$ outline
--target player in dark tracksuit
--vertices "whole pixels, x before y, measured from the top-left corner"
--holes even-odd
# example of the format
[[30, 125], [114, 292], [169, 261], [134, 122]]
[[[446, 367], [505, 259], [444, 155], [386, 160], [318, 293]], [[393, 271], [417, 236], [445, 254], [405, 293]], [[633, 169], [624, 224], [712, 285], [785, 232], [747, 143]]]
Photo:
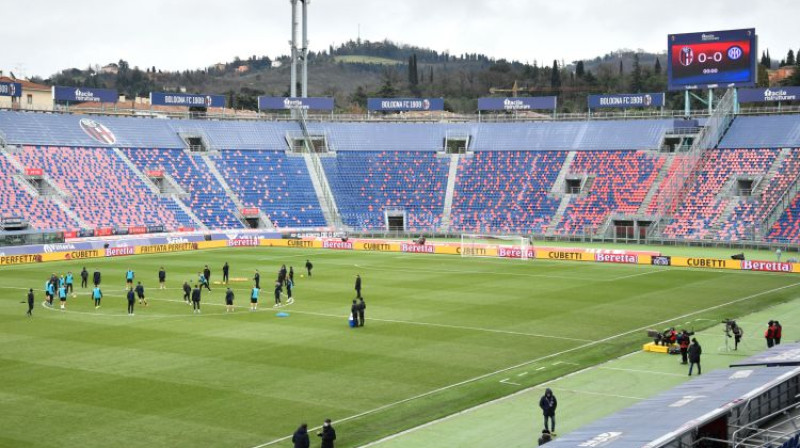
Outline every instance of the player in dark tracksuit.
[[30, 288], [27, 297], [28, 308], [27, 315], [28, 316], [32, 317], [32, 312], [34, 304], [34, 293], [32, 288]]
[[363, 297], [359, 299], [358, 308], [358, 326], [364, 327], [366, 305], [364, 301]]
[[274, 296], [275, 302], [275, 306], [277, 306], [281, 304], [281, 299], [280, 297], [282, 289], [282, 285], [280, 281], [276, 281], [275, 283]]
[[144, 306], [147, 306], [147, 303], [144, 292], [144, 288], [140, 281], [139, 283], [138, 281], [135, 291], [138, 297], [139, 301], [140, 304], [144, 304]]
[[165, 268], [161, 267], [158, 273], [159, 287], [159, 289], [166, 289], [165, 283], [166, 277], [166, 273]]
[[195, 287], [192, 291], [192, 297], [193, 313], [201, 313], [200, 309], [201, 291], [200, 287], [196, 284]]
[[85, 267], [84, 266], [80, 274], [81, 280], [81, 287], [84, 288], [88, 287], [88, 278], [89, 274]]
[[289, 280], [293, 283], [292, 284], [294, 283], [294, 274], [293, 267], [291, 266], [289, 267], [288, 276]]
[[93, 274], [93, 282], [96, 287], [100, 285], [101, 281], [101, 272], [96, 270]]
[[358, 326], [358, 318], [359, 306], [357, 302], [357, 300], [353, 299], [351, 307], [351, 313], [352, 319], [354, 323], [354, 326]]
[[357, 295], [356, 298], [359, 299], [361, 298], [361, 292], [362, 282], [361, 278], [359, 274], [356, 275], [355, 286], [355, 290]]
[[255, 270], [255, 274], [253, 279], [255, 283], [255, 287], [259, 289], [260, 289], [260, 275], [258, 271], [259, 270]]
[[210, 278], [211, 272], [207, 264], [204, 268], [203, 270], [203, 274], [205, 278], [207, 283], [210, 284]]
[[185, 282], [183, 285], [184, 296], [183, 297], [184, 301], [188, 304], [190, 304], [191, 295], [192, 289], [188, 282]]
[[313, 264], [308, 260], [307, 260], [305, 264], [309, 278], [312, 274]]
[[226, 261], [222, 268], [223, 276], [223, 283], [227, 285], [229, 281], [229, 265]]
[[127, 293], [127, 309], [128, 315], [133, 316], [134, 314], [135, 296], [134, 289], [130, 288]]

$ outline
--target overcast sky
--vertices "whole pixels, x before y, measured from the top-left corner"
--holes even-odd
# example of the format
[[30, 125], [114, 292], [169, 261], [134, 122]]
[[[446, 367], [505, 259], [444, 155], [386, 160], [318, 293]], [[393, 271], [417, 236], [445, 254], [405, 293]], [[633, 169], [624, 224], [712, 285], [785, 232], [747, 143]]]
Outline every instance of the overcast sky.
[[[666, 34], [756, 27], [759, 38], [759, 51], [768, 48], [774, 60], [784, 58], [788, 49], [800, 50], [800, 0], [433, 0], [312, 0], [309, 4], [309, 49], [318, 51], [357, 37], [360, 24], [361, 39], [390, 40], [458, 54], [465, 52], [483, 53], [492, 57], [528, 61], [540, 61], [589, 59], [621, 48], [666, 51]], [[24, 2], [8, 0], [2, 6], [3, 23], [0, 27], [0, 70], [13, 70], [17, 76], [48, 76], [64, 68], [104, 64], [124, 59], [134, 66], [174, 70], [205, 67], [217, 62], [231, 61], [235, 56], [266, 55], [273, 57], [288, 53], [291, 8], [289, 0], [41, 0]]]

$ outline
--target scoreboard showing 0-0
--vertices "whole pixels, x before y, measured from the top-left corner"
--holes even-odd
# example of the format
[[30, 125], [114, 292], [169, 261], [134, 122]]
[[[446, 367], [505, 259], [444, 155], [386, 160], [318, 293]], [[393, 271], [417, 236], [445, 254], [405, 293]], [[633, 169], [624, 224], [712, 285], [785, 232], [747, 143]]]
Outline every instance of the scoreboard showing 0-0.
[[682, 90], [712, 88], [724, 88], [744, 86], [754, 86], [756, 81], [756, 38], [755, 29], [735, 30], [681, 34], [672, 34], [668, 36], [668, 85], [670, 90]]

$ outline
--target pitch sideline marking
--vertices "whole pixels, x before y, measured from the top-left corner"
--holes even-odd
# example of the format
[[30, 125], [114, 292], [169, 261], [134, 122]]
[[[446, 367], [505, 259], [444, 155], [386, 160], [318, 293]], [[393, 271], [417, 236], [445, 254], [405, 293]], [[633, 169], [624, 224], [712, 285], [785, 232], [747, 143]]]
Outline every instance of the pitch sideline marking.
[[[336, 420], [341, 423], [369, 415], [406, 403], [420, 399], [467, 384], [473, 383], [492, 376], [565, 354], [574, 352], [616, 339], [634, 333], [646, 330], [651, 327], [667, 323], [745, 301], [768, 294], [799, 286], [800, 282], [771, 289], [688, 313], [611, 336], [558, 352], [542, 356], [538, 358], [507, 367], [419, 394], [346, 417]], [[258, 445], [251, 448], [261, 448], [288, 440], [292, 437], [286, 436]], [[365, 447], [394, 438], [402, 432], [370, 443]], [[430, 424], [443, 419], [438, 419], [425, 424]], [[321, 428], [318, 426], [310, 429], [313, 431]], [[422, 426], [418, 426], [405, 431], [411, 431]], [[532, 387], [518, 392], [520, 393], [538, 386]], [[501, 397], [492, 401], [496, 401], [506, 397]], [[473, 407], [459, 412], [466, 412]], [[481, 404], [484, 405], [492, 402], [491, 401]]]
[[669, 376], [684, 377], [684, 375], [668, 372], [651, 371], [638, 369], [619, 368], [611, 367], [598, 367], [599, 369], [606, 370], [611, 370], [624, 372], [649, 374], [656, 375]]

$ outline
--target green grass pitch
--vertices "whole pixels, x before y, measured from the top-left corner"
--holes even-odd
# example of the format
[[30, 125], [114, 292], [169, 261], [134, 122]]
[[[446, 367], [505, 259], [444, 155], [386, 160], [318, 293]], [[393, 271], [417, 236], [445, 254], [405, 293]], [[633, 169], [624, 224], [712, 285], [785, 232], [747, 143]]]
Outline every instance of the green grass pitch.
[[[219, 250], [3, 267], [0, 276], [0, 447], [185, 447], [208, 446], [221, 447], [292, 446], [286, 438], [304, 420], [312, 427], [331, 417], [339, 435], [338, 447], [356, 446], [507, 394], [511, 390], [498, 381], [511, 376], [527, 387], [641, 348], [645, 329], [688, 324], [698, 329], [724, 317], [733, 317], [787, 300], [796, 293], [800, 277], [780, 274], [709, 271], [585, 263], [467, 258], [450, 256], [261, 248]], [[181, 300], [180, 285], [207, 264], [212, 268], [212, 282], [220, 280], [223, 262], [230, 262], [232, 277], [252, 278], [254, 268], [261, 270], [263, 290], [259, 313], [247, 312], [250, 281], [235, 284], [237, 311], [225, 314], [222, 285], [203, 295], [201, 315], [194, 315]], [[41, 307], [43, 283], [51, 272], [79, 272], [82, 266], [103, 271], [103, 306], [96, 311], [85, 289], [69, 300], [66, 313]], [[295, 303], [282, 309], [291, 315], [280, 319], [272, 308], [272, 282], [281, 264], [294, 266], [296, 276]], [[150, 306], [136, 305], [136, 316], [126, 316], [124, 273], [130, 266], [145, 285]], [[363, 277], [368, 320], [364, 328], [348, 329], [347, 320], [356, 272]], [[520, 377], [516, 374], [542, 358], [559, 362], [558, 367]], [[34, 287], [37, 299], [33, 318], [26, 318], [23, 300], [28, 287]], [[167, 291], [157, 290], [157, 270], [162, 265], [167, 269]], [[313, 277], [300, 278], [307, 257], [314, 263]]]

